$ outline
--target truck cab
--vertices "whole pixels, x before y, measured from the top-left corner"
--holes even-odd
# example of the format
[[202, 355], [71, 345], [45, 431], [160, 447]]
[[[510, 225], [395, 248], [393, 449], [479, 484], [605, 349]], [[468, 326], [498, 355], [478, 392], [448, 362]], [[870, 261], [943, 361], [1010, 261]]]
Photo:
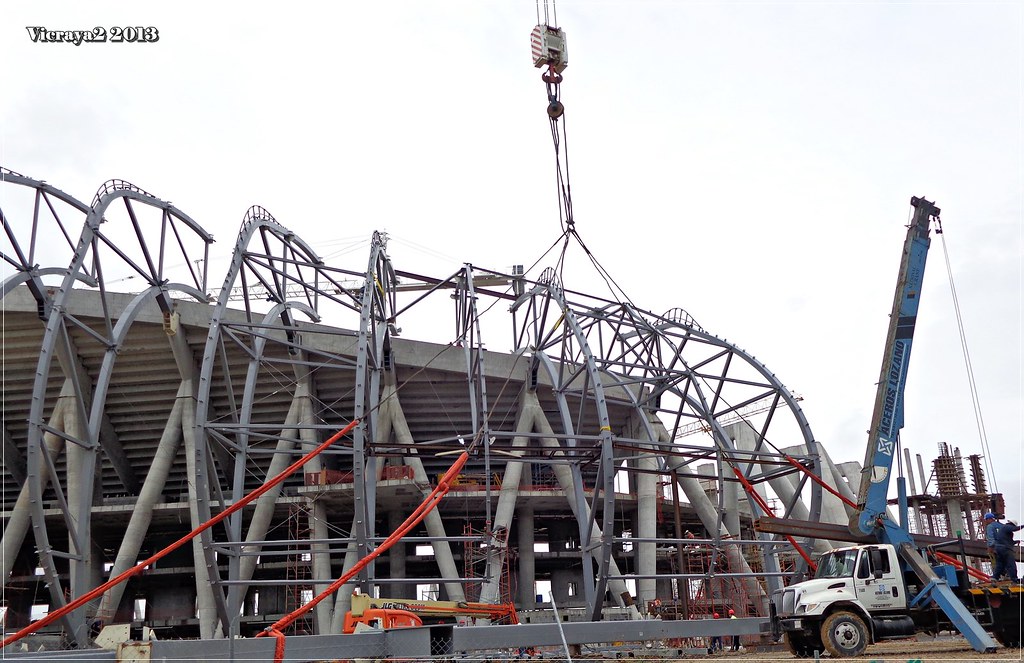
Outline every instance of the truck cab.
[[908, 594], [900, 561], [895, 548], [887, 544], [838, 548], [828, 552], [819, 559], [815, 575], [812, 579], [789, 586], [775, 595], [774, 605], [778, 623], [791, 650], [798, 656], [811, 656], [815, 652], [827, 651], [835, 657], [857, 656], [869, 644], [879, 639], [912, 635], [915, 626], [908, 614]]

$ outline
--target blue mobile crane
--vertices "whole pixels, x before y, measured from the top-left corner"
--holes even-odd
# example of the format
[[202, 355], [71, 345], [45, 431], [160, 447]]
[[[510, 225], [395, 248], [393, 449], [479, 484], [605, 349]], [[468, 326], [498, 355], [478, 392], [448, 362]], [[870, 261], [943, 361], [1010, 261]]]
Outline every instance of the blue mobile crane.
[[788, 647], [798, 657], [808, 657], [823, 650], [837, 658], [861, 655], [868, 644], [890, 638], [907, 637], [921, 631], [957, 630], [980, 652], [992, 653], [998, 647], [989, 630], [1006, 646], [1020, 646], [1020, 586], [1003, 582], [971, 587], [966, 569], [959, 571], [949, 563], [932, 563], [934, 549], [918, 547], [908, 527], [906, 486], [903, 477], [897, 477], [899, 521], [889, 516], [889, 485], [904, 419], [904, 392], [933, 221], [941, 234], [940, 211], [931, 201], [915, 197], [910, 200], [915, 211], [904, 244], [855, 514], [850, 521], [851, 534], [873, 536], [879, 543], [834, 549], [820, 558], [814, 579], [791, 585], [775, 595], [773, 620], [776, 631], [784, 634]]

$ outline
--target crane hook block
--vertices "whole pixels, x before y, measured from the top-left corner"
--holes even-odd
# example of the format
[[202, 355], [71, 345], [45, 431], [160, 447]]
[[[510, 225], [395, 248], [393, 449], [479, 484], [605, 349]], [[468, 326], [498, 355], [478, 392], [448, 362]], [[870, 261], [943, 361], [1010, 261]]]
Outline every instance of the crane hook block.
[[547, 113], [550, 118], [555, 120], [561, 117], [564, 112], [564, 107], [562, 103], [556, 100], [551, 100], [547, 108]]
[[531, 48], [534, 66], [539, 69], [547, 64], [555, 73], [561, 73], [568, 65], [565, 34], [562, 29], [544, 25], [536, 25], [531, 34]]

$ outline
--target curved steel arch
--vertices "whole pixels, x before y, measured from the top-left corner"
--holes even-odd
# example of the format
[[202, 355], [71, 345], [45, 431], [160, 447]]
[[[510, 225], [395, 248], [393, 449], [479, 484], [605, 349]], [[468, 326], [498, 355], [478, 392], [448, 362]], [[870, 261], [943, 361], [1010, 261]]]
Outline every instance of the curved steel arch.
[[[23, 283], [27, 284], [30, 292], [36, 300], [40, 318], [45, 320], [48, 316], [52, 300], [42, 280], [43, 276], [65, 276], [75, 253], [75, 243], [70, 233], [79, 230], [67, 228], [52, 199], [64, 203], [83, 215], [88, 215], [91, 208], [69, 194], [46, 183], [0, 167], [0, 182], [23, 186], [35, 191], [31, 223], [17, 232], [0, 207], [0, 215], [6, 240], [0, 253], [0, 259], [14, 268], [14, 273], [4, 279], [0, 291], [0, 298], [4, 297], [15, 287]], [[63, 238], [71, 255], [64, 264], [42, 267], [37, 263], [41, 231], [48, 235], [49, 224], [44, 227], [43, 223], [56, 225], [58, 231], [57, 236]], [[97, 286], [97, 280], [92, 274], [80, 274], [76, 277], [84, 284], [93, 287]], [[76, 225], [80, 226], [85, 221], [83, 216]], [[52, 251], [52, 246], [48, 245], [47, 250]], [[49, 212], [48, 219], [43, 211]]]
[[[111, 203], [118, 198], [124, 199], [142, 254], [150, 255], [142, 227], [129, 200], [160, 209], [163, 226], [181, 222], [207, 246], [213, 238], [187, 216], [168, 204], [138, 190], [126, 188], [100, 196], [87, 216], [71, 263], [55, 296], [42, 341], [29, 418], [27, 450], [27, 483], [32, 504], [32, 518], [41, 565], [48, 582], [51, 599], [56, 607], [67, 605], [54, 557], [68, 557], [71, 567], [70, 594], [73, 599], [89, 591], [91, 507], [96, 456], [101, 446], [99, 431], [104, 409], [106, 390], [119, 347], [142, 306], [147, 301], [155, 301], [168, 316], [170, 312], [169, 286], [163, 276], [164, 243], [160, 242], [160, 261], [148, 261], [149, 270], [140, 271], [151, 287], [136, 297], [126, 314], [114, 323], [108, 310], [103, 311], [104, 326], [98, 331], [82, 323], [69, 313], [67, 307], [74, 283], [86, 267], [86, 260], [91, 256], [98, 287], [104, 291], [99, 247], [105, 245], [113, 248], [113, 243], [100, 226]], [[74, 383], [75, 406], [82, 421], [88, 421], [85, 438], [79, 439], [65, 432], [48, 429], [43, 419], [46, 390], [53, 361], [61, 362], [67, 379]], [[50, 544], [45, 521], [41, 473], [44, 462], [48, 465], [54, 487], [62, 505], [69, 536], [68, 552], [55, 551]], [[78, 475], [69, 461], [67, 481], [73, 503], [69, 505], [43, 441], [44, 431], [59, 435], [74, 446], [68, 449], [82, 448]], [[77, 360], [72, 329], [78, 330], [83, 339], [93, 339], [107, 350], [95, 386], [85, 384], [89, 377]], [[62, 621], [72, 642], [80, 645], [87, 641], [85, 607], [63, 617]], [[196, 280], [196, 286], [180, 285], [183, 290], [204, 300], [205, 283]], [[124, 257], [122, 250], [114, 248], [114, 253]]]
[[[590, 514], [592, 520], [601, 483], [608, 487], [617, 462], [614, 449], [624, 444], [643, 444], [650, 441], [616, 438], [608, 447], [604, 440], [608, 406], [615, 400], [624, 400], [639, 413], [649, 413], [661, 419], [673, 443], [653, 445], [670, 452], [688, 422], [696, 422], [710, 433], [713, 446], [750, 481], [764, 480], [766, 474], [756, 461], [775, 454], [766, 451], [771, 425], [781, 411], [788, 411], [791, 427], [813, 457], [818, 457], [815, 439], [796, 399], [767, 367], [747, 352], [702, 330], [688, 315], [657, 316], [622, 303], [598, 302], [570, 302], [552, 270], [546, 270], [538, 285], [512, 305], [525, 319], [516, 328], [516, 346], [551, 355], [552, 379], [570, 445], [586, 438], [595, 442], [590, 459], [599, 458], [600, 470]], [[737, 449], [725, 428], [731, 420], [758, 423], [754, 450]], [[595, 594], [602, 597], [613, 540], [606, 531], [602, 539]], [[599, 435], [579, 436], [587, 400], [593, 403], [591, 415], [601, 427]], [[811, 510], [815, 519], [820, 511], [821, 489], [817, 483], [811, 483]], [[606, 514], [614, 508], [614, 490], [606, 490], [603, 507]], [[743, 414], [754, 405], [762, 407], [757, 421]], [[753, 516], [763, 513], [759, 504], [747, 494]], [[778, 572], [778, 560], [773, 557], [765, 560], [767, 570]], [[575, 402], [577, 419], [566, 415], [570, 398]], [[649, 440], [659, 439], [645, 422]], [[777, 575], [770, 574], [769, 590], [778, 580]], [[686, 356], [703, 346], [692, 362]], [[758, 535], [765, 543], [773, 540], [769, 535]], [[581, 524], [581, 539], [590, 532]], [[591, 604], [596, 617], [600, 606]]]
[[[276, 221], [264, 208], [253, 206], [246, 214], [211, 321], [203, 355], [197, 399], [194, 461], [199, 522], [212, 518], [210, 486], [217, 487], [217, 477], [204, 475], [215, 440], [233, 450], [234, 479], [224, 499], [239, 500], [245, 491], [246, 467], [255, 459], [249, 458], [249, 437], [257, 431], [252, 421], [255, 388], [269, 340], [279, 343], [292, 355], [301, 353], [303, 348], [293, 311], [302, 311], [312, 322], [320, 321], [322, 307], [333, 306], [358, 315], [357, 331], [344, 333], [356, 337], [355, 359], [333, 358], [338, 366], [351, 369], [355, 376], [353, 412], [344, 414], [362, 422], [351, 434], [356, 512], [353, 536], [363, 555], [374, 532], [365, 528], [373, 517], [372, 481], [367, 480], [367, 440], [372, 438], [382, 370], [390, 352], [388, 327], [394, 308], [394, 272], [386, 255], [384, 236], [374, 232], [367, 271], [359, 273], [328, 267], [307, 243]], [[214, 589], [216, 616], [200, 615], [201, 626], [212, 636], [218, 621], [229, 635], [233, 631], [241, 590], [229, 591], [231, 602], [225, 599], [214, 547], [225, 545], [231, 550], [240, 544], [241, 514], [228, 524], [228, 542], [215, 541], [212, 529], [199, 535]], [[226, 348], [230, 343], [242, 347], [250, 357], [243, 397], [233, 411], [214, 418], [210, 393], [218, 368], [231, 397], [231, 371], [226, 362]], [[235, 296], [243, 298], [244, 321], [229, 320], [228, 306]], [[341, 276], [364, 278], [361, 290], [354, 290], [340, 281]], [[274, 305], [269, 313], [257, 320], [257, 308], [264, 305], [255, 298], [260, 297]], [[228, 584], [237, 581], [238, 564], [230, 562]], [[271, 337], [276, 331], [284, 335], [283, 342]], [[324, 426], [311, 426], [318, 431]]]
[[[786, 418], [813, 458], [817, 447], [796, 400], [754, 356], [704, 331], [685, 314], [654, 315], [622, 304], [578, 298], [562, 288], [552, 270], [514, 308], [531, 311], [521, 328], [513, 324], [519, 351], [529, 349], [554, 386], [556, 434], [574, 477], [572, 493], [581, 508], [577, 517], [584, 549], [587, 603], [596, 613], [613, 573], [615, 539], [608, 524], [615, 507], [613, 480], [633, 446], [696, 456], [707, 447], [687, 446], [680, 441], [694, 423], [709, 433], [711, 447], [753, 481], [763, 480], [769, 472], [754, 462], [761, 446], [778, 441], [777, 425]], [[310, 246], [256, 206], [245, 215], [229, 272], [215, 306], [202, 360], [195, 431], [199, 441], [192, 455], [207, 519], [214, 499], [238, 499], [245, 490], [246, 466], [258, 461], [249, 451], [262, 423], [256, 420], [260, 371], [274, 345], [296, 356], [289, 362], [317, 364], [298, 356], [310, 349], [302, 339], [306, 319], [317, 323], [330, 311], [359, 316], [353, 332], [337, 332], [356, 338], [354, 354], [329, 358], [355, 374], [351, 413], [363, 422], [351, 437], [357, 515], [351, 537], [363, 555], [372, 542], [375, 502], [373, 442], [382, 376], [390, 362], [397, 282], [381, 236], [375, 232], [366, 272], [351, 272], [326, 266]], [[128, 183], [114, 180], [98, 192], [94, 208], [73, 207], [89, 214], [70, 269], [32, 267], [28, 251], [10, 252], [20, 269], [4, 286], [4, 292], [37, 276], [61, 275], [66, 282], [54, 295], [53, 315], [62, 321], [43, 338], [48, 367], [70, 342], [70, 328], [90, 342], [117, 349], [142, 306], [153, 300], [169, 315], [172, 289], [206, 302], [206, 274], [190, 269], [184, 283], [169, 283], [165, 252], [174, 247], [177, 233], [166, 224], [157, 241], [132, 212], [138, 204], [161, 209], [161, 220], [176, 219], [202, 241], [211, 239], [170, 207]], [[473, 432], [483, 435], [485, 475], [490, 481], [490, 421], [478, 298], [494, 294], [475, 288], [472, 265], [467, 265], [444, 285], [455, 289], [457, 339], [464, 352]], [[73, 281], [93, 283], [106, 293], [111, 265], [142, 275], [148, 286], [114, 323], [105, 310], [105, 329], [87, 329], [64, 310]], [[80, 387], [78, 406], [89, 422], [87, 434], [67, 441], [88, 447], [95, 461], [98, 424], [115, 360], [105, 356], [91, 400]], [[248, 360], [241, 397], [220, 413], [214, 411], [213, 391], [226, 385], [229, 400], [235, 397], [227, 350], [232, 342], [245, 349]], [[120, 227], [138, 240], [133, 252], [98, 222], [122, 198], [130, 223]], [[216, 570], [215, 547], [240, 546], [241, 519], [228, 524], [226, 539], [210, 530], [202, 536], [208, 567]], [[732, 420], [753, 422], [759, 447], [750, 452], [735, 447], [726, 428]], [[216, 619], [230, 626], [242, 589], [225, 597], [220, 578], [214, 577], [219, 598]], [[211, 456], [221, 448], [233, 449], [233, 471], [215, 477]], [[599, 468], [592, 503], [586, 502], [581, 467], [587, 461]], [[29, 446], [36, 468], [51, 461], [38, 441], [45, 423], [35, 417], [36, 436]], [[642, 430], [631, 436], [610, 428], [626, 412], [633, 412]], [[39, 209], [52, 192], [31, 180]], [[43, 542], [50, 564], [48, 579], [57, 572], [44, 528]], [[242, 323], [228, 306], [243, 300]], [[344, 284], [342, 277], [361, 277], [361, 289]], [[768, 404], [756, 419], [746, 412], [767, 400]], [[663, 426], [668, 440], [660, 440], [652, 416]], [[227, 581], [237, 581], [237, 565], [229, 566]], [[602, 509], [599, 540], [592, 537]], [[43, 290], [45, 310], [50, 313], [49, 294]], [[86, 522], [73, 536], [89, 530]], [[307, 426], [318, 433], [324, 426]]]

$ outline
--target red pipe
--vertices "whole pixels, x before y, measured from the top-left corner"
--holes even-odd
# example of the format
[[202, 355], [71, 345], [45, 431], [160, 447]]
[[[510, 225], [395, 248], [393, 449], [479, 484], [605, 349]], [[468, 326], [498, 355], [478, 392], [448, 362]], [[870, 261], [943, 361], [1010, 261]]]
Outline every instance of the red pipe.
[[954, 565], [958, 569], [966, 569], [969, 575], [979, 580], [987, 582], [991, 581], [992, 577], [973, 567], [964, 565], [960, 560], [945, 553], [938, 551], [934, 551], [934, 554], [937, 559], [943, 562]]
[[846, 505], [856, 508], [856, 504], [844, 496], [818, 476], [811, 471], [791, 456], [786, 455], [785, 457], [788, 462], [809, 476], [814, 481], [841, 500]]
[[[763, 500], [750, 483], [737, 468], [730, 466], [747, 493], [754, 499], [765, 512], [774, 516], [774, 512], [768, 504]], [[817, 566], [804, 549], [796, 542], [795, 538], [790, 535], [785, 535], [785, 537], [791, 544], [808, 565], [812, 571], [816, 571]]]
[[442, 477], [435, 488], [395, 531], [376, 548], [364, 557], [311, 601], [283, 617], [255, 637], [270, 636], [276, 639], [274, 663], [282, 663], [284, 655], [285, 637], [281, 629], [285, 628], [343, 586], [381, 554], [385, 552], [421, 522], [426, 516], [449, 491], [451, 484], [468, 460], [469, 454], [464, 451]]
[[55, 611], [23, 628], [0, 642], [0, 649], [15, 642], [62, 617], [101, 595], [110, 588], [136, 575], [147, 567], [191, 540], [200, 533], [210, 528], [244, 507], [279, 484], [309, 461], [318, 455], [357, 426], [359, 419], [351, 421], [347, 426], [248, 495], [219, 514], [197, 527], [177, 541], [145, 560]]

